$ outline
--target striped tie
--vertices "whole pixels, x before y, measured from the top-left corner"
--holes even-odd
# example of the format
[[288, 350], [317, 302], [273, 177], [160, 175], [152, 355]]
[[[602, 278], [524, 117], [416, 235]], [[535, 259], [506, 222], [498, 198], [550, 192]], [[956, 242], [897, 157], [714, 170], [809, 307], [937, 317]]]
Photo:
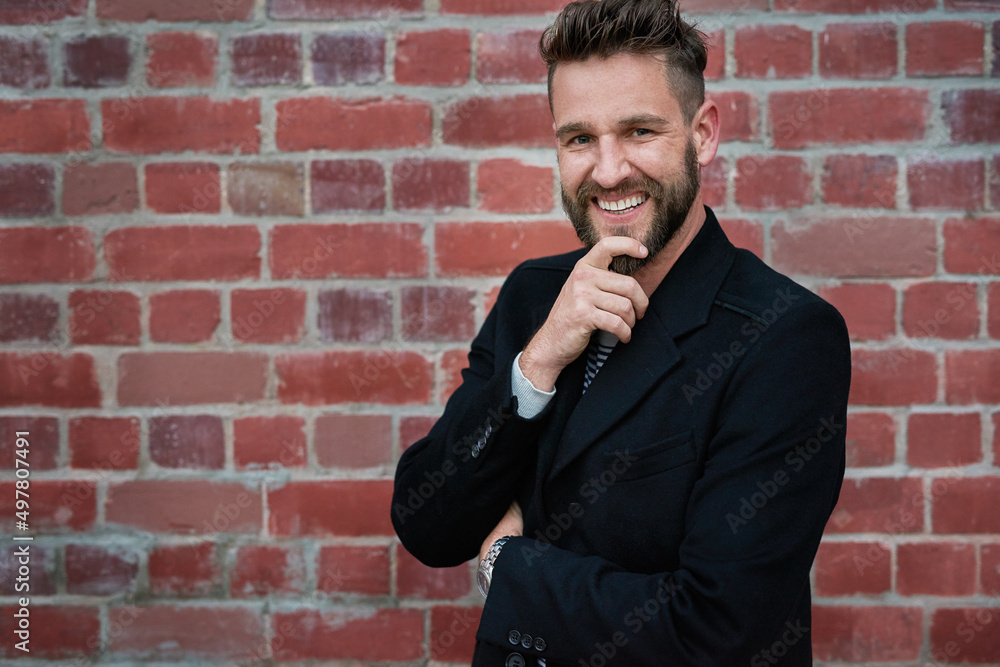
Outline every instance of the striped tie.
[[598, 331], [598, 335], [593, 337], [588, 348], [588, 354], [586, 372], [584, 380], [583, 391], [585, 393], [598, 372], [605, 362], [618, 341], [617, 337], [613, 334], [603, 331]]

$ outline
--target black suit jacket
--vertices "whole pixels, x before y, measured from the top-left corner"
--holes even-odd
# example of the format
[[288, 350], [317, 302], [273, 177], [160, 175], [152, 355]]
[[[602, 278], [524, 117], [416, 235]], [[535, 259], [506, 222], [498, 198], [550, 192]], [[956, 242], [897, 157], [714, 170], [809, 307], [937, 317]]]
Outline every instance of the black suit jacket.
[[650, 299], [649, 308], [627, 344], [619, 343], [582, 397], [585, 354], [559, 376], [556, 395], [542, 414], [529, 421], [518, 416], [510, 385], [511, 363], [543, 321], [582, 251], [525, 262], [510, 275], [472, 347], [462, 383], [429, 435], [406, 450], [397, 468], [392, 519], [403, 546], [428, 566], [452, 566], [477, 556], [481, 544], [515, 498], [524, 510], [525, 536], [511, 539], [499, 556], [477, 636], [476, 665], [502, 665], [515, 652], [530, 666], [543, 656], [549, 665], [811, 665], [809, 571], [825, 525], [837, 500], [844, 472], [845, 419], [850, 376], [850, 349], [844, 321], [832, 306], [728, 241], [710, 208], [705, 224]]

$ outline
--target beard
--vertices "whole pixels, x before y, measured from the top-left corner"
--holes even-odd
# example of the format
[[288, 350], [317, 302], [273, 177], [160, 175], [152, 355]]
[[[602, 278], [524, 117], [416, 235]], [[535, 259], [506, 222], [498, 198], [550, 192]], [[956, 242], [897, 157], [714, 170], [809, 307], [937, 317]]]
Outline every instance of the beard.
[[[612, 190], [604, 189], [592, 180], [585, 181], [578, 189], [574, 199], [563, 188], [562, 195], [563, 208], [571, 221], [581, 242], [589, 249], [593, 247], [601, 238], [596, 225], [590, 218], [590, 206], [595, 196], [610, 201], [629, 193], [641, 191], [648, 195], [647, 201], [654, 206], [653, 217], [645, 236], [639, 239], [648, 250], [647, 257], [638, 258], [627, 255], [614, 256], [609, 266], [610, 270], [623, 275], [633, 275], [654, 258], [672, 239], [685, 221], [700, 189], [700, 174], [694, 142], [689, 138], [686, 147], [682, 172], [678, 178], [668, 183], [662, 183], [644, 175], [624, 181]], [[611, 227], [610, 236], [631, 236], [626, 225]]]

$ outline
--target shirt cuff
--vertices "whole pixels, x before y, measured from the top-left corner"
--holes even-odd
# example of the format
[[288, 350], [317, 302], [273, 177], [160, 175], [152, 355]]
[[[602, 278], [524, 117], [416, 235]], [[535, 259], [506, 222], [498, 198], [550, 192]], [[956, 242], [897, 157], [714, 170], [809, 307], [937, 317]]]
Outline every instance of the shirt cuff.
[[524, 375], [518, 363], [522, 353], [519, 353], [512, 364], [511, 379], [512, 395], [517, 398], [517, 415], [525, 419], [532, 419], [542, 412], [556, 392], [555, 388], [548, 392], [538, 390]]

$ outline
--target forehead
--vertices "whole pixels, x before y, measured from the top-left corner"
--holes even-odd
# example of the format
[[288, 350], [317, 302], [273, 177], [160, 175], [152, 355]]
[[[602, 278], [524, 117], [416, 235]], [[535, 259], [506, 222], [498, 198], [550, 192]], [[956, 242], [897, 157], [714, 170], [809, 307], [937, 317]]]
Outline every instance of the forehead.
[[569, 123], [612, 123], [623, 118], [647, 114], [673, 120], [681, 118], [680, 106], [669, 85], [666, 69], [661, 58], [651, 55], [618, 54], [608, 58], [591, 58], [585, 61], [562, 63], [557, 66], [552, 79], [552, 111], [557, 126]]

